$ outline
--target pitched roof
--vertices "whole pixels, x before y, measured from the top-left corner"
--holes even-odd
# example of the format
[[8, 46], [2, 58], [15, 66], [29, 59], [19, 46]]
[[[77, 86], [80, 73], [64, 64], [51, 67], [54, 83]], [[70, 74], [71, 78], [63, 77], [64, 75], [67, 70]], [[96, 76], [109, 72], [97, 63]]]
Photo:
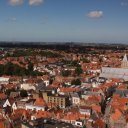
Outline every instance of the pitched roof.
[[6, 99], [7, 97], [8, 96], [3, 93], [0, 93], [0, 99]]
[[105, 126], [105, 122], [102, 121], [104, 120], [98, 119], [97, 119], [94, 125], [98, 126], [98, 128], [104, 128]]
[[59, 88], [60, 90], [60, 92], [68, 93], [69, 92], [76, 92], [80, 90], [79, 88]]
[[73, 120], [77, 120], [84, 117], [85, 119], [86, 116], [81, 114], [77, 112], [75, 113], [69, 113], [65, 114], [63, 120], [69, 120], [69, 121]]
[[0, 128], [6, 128], [6, 127], [3, 121], [0, 121]]
[[51, 113], [46, 111], [39, 110], [39, 111], [32, 115], [33, 116], [37, 118], [37, 119], [40, 118], [50, 118], [51, 117]]
[[114, 110], [116, 111], [111, 115], [111, 118], [115, 121], [117, 121], [122, 115], [121, 111], [118, 109]]
[[97, 111], [95, 112], [101, 113], [101, 107], [97, 105], [93, 104], [95, 105], [92, 105], [92, 110]]
[[42, 98], [37, 98], [34, 104], [34, 105], [39, 106], [46, 106], [46, 103], [44, 99]]

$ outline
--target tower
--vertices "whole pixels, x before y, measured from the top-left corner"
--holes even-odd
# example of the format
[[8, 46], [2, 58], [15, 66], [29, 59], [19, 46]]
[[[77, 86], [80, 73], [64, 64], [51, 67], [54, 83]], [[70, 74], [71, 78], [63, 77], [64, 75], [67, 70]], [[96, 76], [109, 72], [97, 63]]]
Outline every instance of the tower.
[[128, 59], [126, 54], [125, 54], [122, 61], [121, 66], [121, 68], [128, 68]]

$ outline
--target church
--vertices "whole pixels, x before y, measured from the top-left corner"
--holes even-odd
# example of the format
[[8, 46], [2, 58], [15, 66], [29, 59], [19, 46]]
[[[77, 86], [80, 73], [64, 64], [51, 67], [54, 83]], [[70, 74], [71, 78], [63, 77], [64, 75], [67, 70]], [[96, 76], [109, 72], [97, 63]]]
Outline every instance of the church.
[[128, 59], [126, 54], [125, 54], [121, 63], [121, 68], [116, 68], [106, 67], [102, 67], [100, 77], [109, 78], [107, 79], [112, 78], [117, 78], [125, 80], [123, 81], [128, 81]]

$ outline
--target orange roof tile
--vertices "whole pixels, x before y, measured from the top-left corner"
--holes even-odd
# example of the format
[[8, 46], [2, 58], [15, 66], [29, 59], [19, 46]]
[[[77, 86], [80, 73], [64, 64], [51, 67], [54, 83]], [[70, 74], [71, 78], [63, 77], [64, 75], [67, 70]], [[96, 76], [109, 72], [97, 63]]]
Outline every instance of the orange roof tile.
[[105, 126], [105, 122], [102, 121], [104, 120], [98, 119], [97, 119], [94, 125], [98, 126], [98, 128], [104, 128]]
[[32, 115], [34, 116], [38, 119], [39, 118], [50, 118], [51, 117], [51, 113], [46, 111], [42, 111], [40, 110], [34, 114]]
[[101, 107], [97, 105], [93, 104], [95, 105], [92, 105], [92, 110], [94, 110], [99, 113], [101, 113]]
[[86, 117], [86, 116], [76, 112], [77, 113], [69, 113], [65, 114], [63, 120], [71, 120], [69, 121], [73, 120], [77, 120], [84, 117], [85, 119]]
[[0, 93], [0, 99], [6, 99], [7, 97], [8, 96], [3, 93]]
[[6, 127], [3, 121], [0, 121], [0, 128], [6, 128]]
[[71, 92], [76, 92], [80, 90], [79, 88], [59, 88], [60, 90], [60, 92], [68, 93]]
[[46, 103], [44, 99], [42, 98], [37, 98], [34, 104], [34, 105], [39, 106], [46, 106]]
[[111, 117], [114, 121], [117, 121], [122, 115], [121, 111], [117, 109], [116, 108], [115, 113], [112, 114]]

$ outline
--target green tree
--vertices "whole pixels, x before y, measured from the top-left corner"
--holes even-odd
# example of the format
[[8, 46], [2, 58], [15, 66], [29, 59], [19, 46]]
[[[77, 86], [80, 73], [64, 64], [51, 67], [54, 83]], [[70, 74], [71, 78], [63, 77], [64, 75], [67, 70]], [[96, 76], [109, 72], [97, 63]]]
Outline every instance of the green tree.
[[84, 128], [86, 128], [85, 124], [83, 127]]
[[33, 63], [31, 62], [28, 63], [28, 68], [29, 72], [32, 72], [33, 70]]
[[63, 71], [62, 72], [62, 76], [67, 77], [71, 75], [71, 72], [69, 70], [65, 70]]
[[4, 66], [0, 64], [0, 76], [4, 74]]
[[28, 69], [26, 69], [22, 67], [19, 66], [19, 65], [11, 63], [11, 62], [6, 63], [8, 64], [2, 65], [0, 63], [0, 76], [5, 75], [9, 75], [24, 76], [41, 76], [45, 74], [46, 73], [44, 73], [37, 71], [33, 71], [33, 65], [34, 64], [30, 63], [29, 62]]
[[81, 67], [80, 66], [78, 62], [79, 61], [72, 61], [71, 64], [71, 66], [77, 67]]
[[81, 83], [80, 79], [75, 79], [77, 80], [73, 80], [71, 83], [71, 85], [81, 85]]
[[26, 90], [20, 90], [20, 96], [23, 97], [27, 97], [28, 95]]
[[14, 71], [13, 73], [14, 70], [14, 67], [12, 63], [10, 62], [8, 62], [4, 67], [4, 74], [9, 75], [13, 75]]
[[90, 61], [86, 58], [84, 58], [81, 60], [85, 63], [90, 63]]
[[83, 69], [82, 71], [81, 67], [77, 67], [75, 70], [75, 74], [79, 76], [79, 75], [83, 73]]
[[13, 88], [11, 89], [7, 89], [5, 93], [5, 94], [9, 96], [11, 92], [15, 92], [17, 91]]

